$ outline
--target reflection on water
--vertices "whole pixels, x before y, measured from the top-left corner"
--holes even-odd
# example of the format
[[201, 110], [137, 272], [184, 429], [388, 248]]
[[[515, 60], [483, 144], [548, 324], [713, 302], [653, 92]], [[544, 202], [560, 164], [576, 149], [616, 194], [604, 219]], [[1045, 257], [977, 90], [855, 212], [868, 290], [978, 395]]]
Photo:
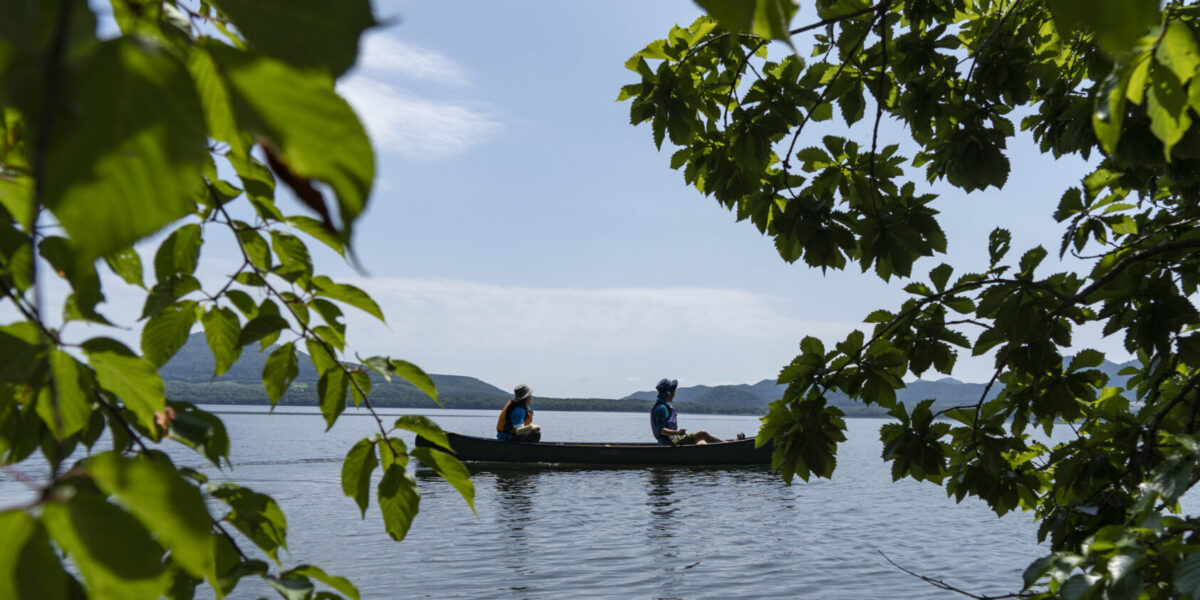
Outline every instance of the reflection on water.
[[665, 468], [653, 468], [647, 470], [647, 504], [650, 508], [650, 516], [646, 533], [651, 546], [655, 549], [653, 560], [655, 571], [662, 574], [658, 579], [659, 594], [656, 598], [663, 600], [678, 598], [669, 590], [677, 589], [681, 582], [681, 577], [675, 567], [679, 553], [679, 549], [675, 534], [676, 527], [675, 516], [679, 510], [672, 486], [672, 470]]
[[[535, 573], [530, 564], [533, 558], [533, 553], [526, 529], [536, 521], [535, 501], [539, 474], [519, 471], [496, 473], [494, 481], [497, 509], [496, 522], [504, 536], [499, 541], [497, 560], [506, 568], [512, 571], [512, 577], [503, 578], [496, 583], [516, 581], [520, 578], [534, 577]], [[528, 586], [519, 584], [503, 587], [499, 589], [519, 592], [529, 590]]]
[[[1036, 526], [1020, 513], [999, 519], [979, 501], [952, 502], [940, 487], [908, 481], [892, 483], [888, 466], [880, 460], [879, 421], [849, 420], [849, 441], [840, 448], [835, 478], [786, 485], [766, 468], [522, 468], [471, 469], [475, 512], [448, 483], [428, 470], [419, 470], [420, 512], [403, 543], [389, 539], [374, 496], [365, 519], [341, 490], [340, 462], [354, 442], [374, 434], [372, 419], [345, 419], [327, 434], [322, 416], [226, 414], [236, 469], [217, 471], [181, 445], [172, 460], [201, 469], [219, 482], [227, 477], [277, 499], [288, 518], [288, 564], [315, 564], [358, 585], [362, 598], [427, 598], [431, 599], [688, 598], [952, 599], [960, 596], [936, 589], [893, 568], [877, 552], [882, 551], [903, 566], [976, 592], [997, 595], [1019, 589], [1022, 569], [1043, 552], [1034, 543]], [[553, 439], [636, 441], [646, 438], [644, 414], [547, 413], [540, 423]], [[446, 430], [485, 434], [495, 421], [492, 411], [447, 411], [433, 416]], [[754, 417], [689, 415], [689, 424], [721, 436], [756, 427]], [[27, 491], [11, 472], [0, 476], [0, 500], [14, 501]], [[235, 598], [269, 597], [275, 593], [253, 577], [239, 585]]]

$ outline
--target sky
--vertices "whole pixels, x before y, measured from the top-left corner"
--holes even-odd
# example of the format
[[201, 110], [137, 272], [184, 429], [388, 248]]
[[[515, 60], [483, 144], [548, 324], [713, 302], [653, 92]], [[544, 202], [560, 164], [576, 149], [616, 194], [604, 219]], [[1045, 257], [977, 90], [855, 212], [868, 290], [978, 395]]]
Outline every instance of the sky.
[[[808, 335], [833, 345], [855, 328], [870, 331], [861, 321], [871, 310], [900, 306], [904, 282], [883, 283], [870, 273], [821, 271], [783, 262], [767, 237], [683, 183], [682, 174], [669, 168], [670, 149], [656, 151], [649, 128], [629, 125], [628, 103], [615, 102], [620, 86], [637, 81], [622, 65], [638, 49], [701, 14], [693, 3], [679, 0], [533, 1], [376, 1], [376, 15], [387, 23], [364, 36], [358, 65], [339, 82], [339, 90], [356, 110], [374, 141], [377, 178], [368, 209], [357, 225], [354, 242], [361, 270], [310, 243], [319, 271], [369, 291], [387, 315], [386, 324], [350, 310], [348, 341], [358, 354], [401, 357], [432, 373], [470, 375], [507, 390], [525, 382], [540, 396], [616, 398], [651, 388], [661, 377], [678, 378], [681, 386], [750, 383], [776, 377]], [[1005, 190], [966, 194], [916, 178], [918, 189], [943, 194], [936, 204], [949, 239], [949, 255], [917, 263], [920, 277], [943, 261], [963, 272], [985, 268], [987, 234], [998, 225], [1014, 231], [1014, 254], [1041, 243], [1056, 257], [1061, 230], [1049, 219], [1061, 193], [1087, 172], [1087, 164], [1040, 155], [1028, 139], [1012, 146], [1013, 171]], [[990, 359], [961, 356], [954, 378], [982, 382], [991, 376]], [[206, 278], [218, 278], [234, 264], [234, 257], [206, 246], [200, 273]], [[826, 132], [870, 139], [864, 124], [848, 132], [840, 120], [801, 137], [801, 145], [815, 145]], [[1098, 347], [1125, 361], [1119, 341], [1086, 334], [1077, 337], [1078, 347]], [[901, 126], [889, 122], [881, 133], [889, 144], [907, 138]], [[136, 314], [121, 315], [119, 307], [106, 314], [136, 330]], [[795, 24], [816, 20], [810, 9], [801, 9]], [[141, 306], [114, 293], [109, 304]]]

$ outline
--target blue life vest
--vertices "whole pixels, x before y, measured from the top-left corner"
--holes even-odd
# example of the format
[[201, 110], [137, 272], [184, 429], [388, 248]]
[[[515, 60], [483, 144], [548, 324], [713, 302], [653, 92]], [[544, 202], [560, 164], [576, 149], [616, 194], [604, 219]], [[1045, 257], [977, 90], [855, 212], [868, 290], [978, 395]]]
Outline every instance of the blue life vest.
[[[678, 429], [677, 424], [677, 415], [671, 403], [660, 397], [656, 399], [656, 403], [651, 410], [651, 424], [652, 432], [656, 440], [661, 444], [670, 444], [669, 437], [662, 436], [660, 432], [662, 428], [668, 428], [674, 430]], [[665, 423], [660, 426], [655, 421], [654, 412], [660, 405], [664, 406], [668, 412], [668, 417]]]

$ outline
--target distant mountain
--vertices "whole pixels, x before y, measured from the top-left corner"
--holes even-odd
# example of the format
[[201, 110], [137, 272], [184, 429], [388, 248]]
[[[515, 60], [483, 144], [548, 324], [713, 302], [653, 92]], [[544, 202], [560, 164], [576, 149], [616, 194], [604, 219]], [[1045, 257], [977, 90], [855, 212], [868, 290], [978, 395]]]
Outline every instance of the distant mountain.
[[[262, 390], [262, 372], [266, 359], [275, 346], [259, 353], [257, 343], [244, 347], [240, 357], [230, 369], [219, 377], [213, 378], [215, 363], [203, 333], [195, 333], [172, 359], [158, 371], [170, 389], [173, 384], [189, 384], [173, 386], [178, 390], [203, 390], [211, 384], [222, 384], [212, 389], [231, 389], [229, 383], [244, 386], [255, 386], [258, 393], [266, 395]], [[439, 397], [502, 398], [509, 396], [508, 392], [475, 378], [457, 375], [429, 374], [438, 389]], [[394, 378], [390, 384], [381, 376], [371, 372], [372, 387], [386, 396], [407, 397], [424, 397], [423, 393], [414, 386], [399, 378]], [[303, 390], [318, 383], [319, 377], [307, 355], [301, 351], [299, 355], [299, 374], [293, 382], [293, 387]]]
[[[756, 410], [765, 413], [770, 403], [782, 397], [786, 386], [776, 384], [773, 380], [766, 379], [752, 385], [744, 384], [737, 385], [707, 386], [702, 385], [678, 388], [674, 402], [685, 411], [687, 406], [698, 407], [724, 407]], [[921, 380], [907, 382], [905, 387], [897, 391], [897, 399], [908, 407], [926, 399], [935, 399], [935, 410], [976, 403], [984, 393], [987, 384], [962, 382], [949, 376], [935, 381]], [[1096, 369], [1109, 376], [1109, 386], [1123, 386], [1129, 378], [1118, 374], [1121, 369], [1130, 366], [1136, 366], [1136, 360], [1118, 364], [1106, 361]], [[842, 408], [849, 414], [858, 414], [870, 408], [851, 401], [844, 394], [834, 393], [829, 399], [831, 404]], [[653, 401], [658, 394], [654, 391], [639, 391], [624, 397], [633, 400]], [[988, 391], [987, 399], [995, 398], [1004, 387], [997, 383]]]

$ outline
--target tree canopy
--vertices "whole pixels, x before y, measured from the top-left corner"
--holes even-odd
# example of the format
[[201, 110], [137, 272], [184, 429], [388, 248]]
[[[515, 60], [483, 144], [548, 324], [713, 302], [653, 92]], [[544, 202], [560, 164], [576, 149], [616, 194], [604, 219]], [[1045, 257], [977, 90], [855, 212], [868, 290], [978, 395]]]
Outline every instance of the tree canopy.
[[[1016, 594], [1029, 597], [1112, 598], [1200, 598], [1200, 520], [1180, 513], [1180, 498], [1200, 480], [1200, 338], [1195, 300], [1200, 274], [1200, 132], [1192, 123], [1200, 113], [1200, 2], [1147, 0], [828, 0], [696, 0], [709, 14], [651, 43], [627, 61], [638, 80], [621, 88], [634, 124], [649, 123], [655, 145], [674, 147], [671, 163], [689, 184], [771, 237], [782, 259], [824, 269], [857, 268], [903, 287], [912, 298], [864, 316], [864, 328], [829, 346], [810, 336], [778, 377], [789, 389], [771, 408], [757, 439], [774, 443], [774, 464], [786, 479], [831, 476], [845, 429], [842, 412], [827, 402], [834, 391], [887, 408], [896, 420], [879, 431], [894, 476], [938, 483], [954, 498], [978, 497], [1000, 515], [1016, 509], [1033, 511], [1050, 552], [1030, 565]], [[947, 253], [946, 239], [926, 183], [941, 182], [963, 193], [1006, 186], [1011, 142], [1020, 130], [1050, 157], [1076, 155], [1095, 167], [1073, 187], [1044, 192], [1063, 237], [1054, 246], [1013, 250], [1010, 231], [995, 229], [987, 241], [987, 265], [939, 265], [918, 273], [913, 266]], [[994, 357], [994, 373], [978, 401], [934, 412], [927, 401], [909, 410], [895, 400], [906, 374], [950, 373], [960, 352]], [[1139, 363], [1125, 385], [1110, 385], [1098, 350], [1073, 348], [1074, 333], [1087, 326], [1120, 338]], [[1083, 261], [1079, 272], [1049, 272], [1042, 264], [1051, 251]], [[813, 132], [837, 121], [869, 126], [860, 138]], [[888, 141], [879, 129], [884, 119], [902, 123], [906, 139]], [[993, 400], [987, 390], [1004, 386]]]
[[[200, 327], [215, 360], [214, 377], [229, 369], [246, 347], [274, 348], [262, 368], [262, 385], [273, 404], [289, 389], [305, 350], [320, 377], [316, 392], [328, 428], [351, 403], [374, 414], [379, 432], [349, 448], [341, 472], [347, 510], [356, 504], [364, 516], [374, 495], [388, 535], [402, 540], [419, 508], [420, 490], [406, 467], [414, 457], [438, 472], [472, 504], [473, 487], [463, 466], [446, 451], [406, 447], [399, 430], [417, 433], [448, 450], [444, 433], [424, 417], [404, 416], [389, 425], [371, 406], [369, 370], [408, 381], [436, 400], [431, 378], [410, 362], [378, 356], [349, 362], [344, 308], [352, 308], [383, 321], [381, 309], [364, 291], [317, 273], [306, 240], [316, 240], [352, 262], [351, 233], [369, 198], [375, 173], [372, 146], [357, 116], [335, 90], [335, 81], [355, 63], [361, 33], [377, 25], [367, 0], [114, 0], [103, 18], [86, 0], [5, 0], [0, 28], [0, 312], [15, 321], [0, 326], [0, 466], [21, 465], [39, 472], [27, 504], [0, 508], [0, 598], [191, 598], [201, 584], [223, 598], [246, 576], [260, 577], [288, 599], [360, 597], [353, 583], [313, 565], [284, 566], [277, 551], [286, 547], [287, 520], [274, 499], [233, 482], [212, 482], [196, 469], [177, 467], [161, 447], [176, 442], [192, 448], [218, 468], [228, 465], [231, 440], [218, 416], [166, 396], [158, 371]], [[122, 286], [142, 291], [139, 349], [107, 336], [106, 293]], [[230, 247], [241, 260], [227, 280], [203, 281], [196, 273], [205, 244]], [[275, 196], [280, 182], [298, 199], [304, 214], [288, 214]], [[136, 244], [158, 242], [150, 265]], [[69, 289], [64, 301], [51, 301], [61, 288]]]

